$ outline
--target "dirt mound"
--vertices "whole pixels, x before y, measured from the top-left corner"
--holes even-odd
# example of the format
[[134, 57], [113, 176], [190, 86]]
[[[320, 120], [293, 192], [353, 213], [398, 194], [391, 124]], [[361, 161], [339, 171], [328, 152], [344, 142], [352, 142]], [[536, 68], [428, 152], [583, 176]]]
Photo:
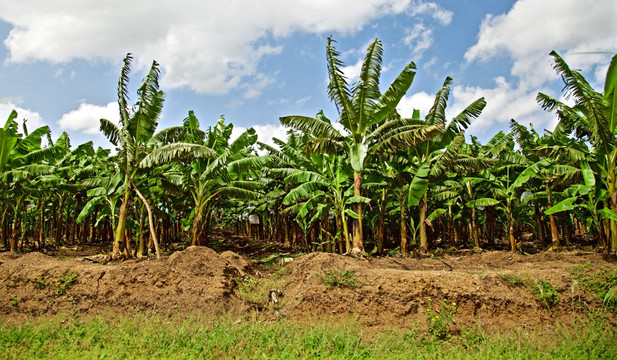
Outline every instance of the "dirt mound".
[[[61, 259], [38, 253], [22, 255], [0, 254], [0, 321], [16, 321], [65, 312], [85, 314], [131, 314], [137, 312], [188, 316], [197, 312], [213, 315], [229, 312], [259, 311], [271, 317], [285, 316], [299, 320], [345, 316], [355, 317], [362, 324], [376, 328], [393, 326], [404, 329], [425, 327], [429, 307], [435, 314], [444, 311], [444, 301], [455, 309], [454, 318], [457, 328], [478, 325], [489, 331], [517, 328], [554, 329], [556, 321], [567, 325], [577, 318], [584, 318], [591, 312], [603, 309], [601, 299], [584, 292], [571, 271], [572, 265], [583, 265], [592, 272], [604, 268], [611, 272], [617, 269], [616, 257], [590, 253], [545, 253], [528, 256], [502, 252], [460, 252], [440, 258], [414, 258], [392, 257], [361, 259], [326, 253], [313, 253], [302, 256], [286, 264], [283, 271], [256, 265], [246, 258], [232, 251], [217, 254], [214, 250], [203, 247], [190, 247], [160, 260], [113, 262], [105, 265], [92, 262], [92, 258]], [[554, 305], [540, 298], [535, 287], [541, 285], [554, 292]], [[272, 289], [282, 292], [281, 302], [273, 305], [268, 299]], [[608, 312], [611, 321], [615, 321], [614, 313]]]
[[[310, 254], [287, 265], [288, 284], [284, 289], [286, 300], [283, 312], [292, 317], [302, 318], [315, 313], [319, 316], [353, 316], [367, 326], [395, 326], [401, 328], [426, 327], [428, 307], [437, 312], [444, 310], [444, 302], [456, 307], [455, 320], [458, 328], [479, 325], [489, 332], [512, 328], [536, 328], [553, 330], [557, 321], [568, 325], [576, 318], [585, 318], [591, 310], [601, 310], [601, 301], [583, 292], [566, 269], [573, 265], [593, 262], [595, 267], [604, 266], [615, 270], [615, 261], [605, 261], [599, 254], [576, 255], [556, 253], [550, 253], [528, 256], [513, 254], [506, 252], [486, 252], [477, 254], [448, 256], [442, 259], [378, 258], [367, 260], [328, 254]], [[540, 298], [533, 287], [544, 281], [554, 288], [560, 300], [558, 304], [550, 304]], [[349, 271], [356, 282], [355, 286], [333, 285], [323, 280], [337, 271]], [[514, 279], [525, 283], [509, 284], [507, 279]]]
[[186, 316], [197, 310], [206, 314], [220, 313], [243, 308], [243, 303], [234, 295], [235, 281], [241, 271], [210, 249], [193, 247], [174, 254], [167, 259], [138, 262], [128, 261], [104, 265], [92, 263], [83, 259], [62, 260], [38, 253], [31, 253], [12, 259], [4, 255], [0, 267], [0, 317], [13, 318], [47, 315], [70, 311], [93, 314], [147, 312]]

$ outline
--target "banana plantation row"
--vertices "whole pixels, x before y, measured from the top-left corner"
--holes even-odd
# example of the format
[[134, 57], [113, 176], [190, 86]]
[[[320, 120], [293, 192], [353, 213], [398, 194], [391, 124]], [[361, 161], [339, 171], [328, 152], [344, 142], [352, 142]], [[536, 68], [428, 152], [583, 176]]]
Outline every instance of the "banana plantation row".
[[19, 251], [71, 244], [113, 245], [113, 253], [142, 257], [152, 250], [160, 257], [161, 247], [170, 248], [173, 243], [207, 245], [213, 228], [222, 228], [304, 249], [360, 254], [398, 248], [403, 255], [413, 251], [424, 253], [436, 246], [480, 248], [503, 242], [514, 252], [522, 236], [531, 236], [554, 248], [583, 239], [613, 253], [617, 247], [617, 196], [615, 185], [617, 114], [617, 54], [611, 61], [603, 91], [595, 91], [580, 73], [574, 70], [555, 52], [551, 53], [556, 71], [562, 76], [567, 104], [541, 93], [536, 97], [540, 107], [558, 116], [558, 127], [542, 135], [512, 119], [509, 133], [500, 132], [484, 145], [463, 133], [487, 104], [481, 97], [450, 120], [445, 115], [452, 79], [447, 78], [437, 93], [432, 108], [424, 116], [414, 109], [412, 118], [402, 118], [395, 109], [413, 82], [417, 67], [411, 61], [382, 94], [379, 87], [383, 45], [377, 39], [368, 47], [358, 80], [350, 85], [341, 71], [343, 64], [331, 38], [325, 50], [330, 82], [326, 91], [339, 112], [335, 123], [321, 112], [314, 116], [283, 116], [280, 123], [290, 128], [287, 139], [274, 139], [276, 148], [259, 142], [253, 128], [232, 139], [232, 127], [223, 117], [203, 131], [192, 110], [180, 125], [156, 131], [165, 96], [159, 87], [159, 66], [155, 61], [137, 92], [137, 101], [130, 106], [127, 87], [132, 60], [130, 53], [124, 60], [118, 87], [119, 124], [101, 118], [100, 129], [117, 150], [94, 149], [92, 141], [72, 148], [65, 132], [54, 143], [47, 125], [30, 132], [24, 124], [20, 130], [13, 111], [0, 131], [0, 180], [1, 242], [6, 250]]

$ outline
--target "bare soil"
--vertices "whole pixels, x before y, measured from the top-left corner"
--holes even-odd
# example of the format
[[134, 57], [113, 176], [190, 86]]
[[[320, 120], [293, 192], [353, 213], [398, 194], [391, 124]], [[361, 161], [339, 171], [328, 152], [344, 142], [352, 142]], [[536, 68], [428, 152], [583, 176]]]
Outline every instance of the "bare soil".
[[[63, 313], [113, 316], [140, 313], [179, 317], [201, 314], [216, 316], [229, 313], [237, 315], [259, 312], [268, 319], [283, 317], [304, 321], [345, 318], [352, 317], [363, 325], [375, 329], [393, 327], [401, 329], [424, 328], [426, 324], [426, 310], [431, 301], [433, 310], [440, 310], [440, 302], [444, 299], [456, 305], [454, 332], [464, 327], [481, 326], [487, 333], [511, 329], [552, 330], [558, 325], [569, 327], [575, 320], [603, 310], [602, 300], [584, 291], [568, 269], [575, 265], [591, 263], [592, 269], [617, 269], [617, 259], [613, 256], [581, 251], [539, 253], [534, 255], [523, 255], [502, 251], [479, 252], [463, 251], [449, 254], [437, 259], [430, 258], [376, 257], [362, 259], [326, 253], [295, 254], [268, 244], [257, 247], [244, 247], [236, 252], [226, 249], [219, 253], [208, 247], [190, 247], [161, 259], [133, 260], [107, 262], [99, 249], [83, 247], [57, 250], [52, 256], [36, 252], [20, 255], [0, 253], [0, 323], [18, 323]], [[539, 298], [530, 286], [507, 284], [507, 277], [547, 281], [558, 291], [559, 303], [552, 306]], [[274, 303], [265, 290], [263, 301], [247, 300], [242, 285], [247, 283], [271, 287], [278, 302]], [[352, 287], [326, 285], [323, 280], [326, 274], [350, 272], [358, 284]], [[286, 254], [274, 258], [268, 266], [256, 261], [278, 253]], [[606, 315], [612, 324], [616, 323], [615, 313], [608, 311]]]

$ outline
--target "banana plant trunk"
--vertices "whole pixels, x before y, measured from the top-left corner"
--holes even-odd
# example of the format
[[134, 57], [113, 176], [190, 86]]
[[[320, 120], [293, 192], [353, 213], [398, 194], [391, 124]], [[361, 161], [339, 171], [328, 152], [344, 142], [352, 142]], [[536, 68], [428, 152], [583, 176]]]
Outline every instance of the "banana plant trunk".
[[[551, 248], [556, 248], [560, 247], [560, 243], [558, 231], [555, 216], [552, 214], [549, 215], [549, 220], [551, 232], [551, 237], [552, 243]], [[553, 202], [551, 190], [549, 186], [547, 186], [546, 189], [548, 201], [548, 207], [549, 209], [553, 206]]]
[[[610, 239], [612, 251], [613, 253], [617, 253], [617, 220], [609, 220], [610, 224]], [[611, 196], [611, 209], [617, 213], [617, 193], [615, 189], [614, 179], [613, 181], [612, 179], [609, 184], [609, 192]]]
[[471, 233], [474, 244], [474, 248], [479, 249], [481, 248], [479, 242], [478, 230], [476, 220], [476, 209], [475, 205], [473, 205], [471, 211], [472, 209], [471, 218]]
[[408, 255], [407, 242], [407, 231], [406, 227], [405, 208], [405, 192], [401, 191], [400, 202], [400, 244], [401, 254], [405, 256]]
[[[362, 203], [358, 201], [355, 205], [355, 211], [358, 217], [353, 223], [353, 234], [352, 255], [360, 255], [364, 253], [363, 239], [362, 220]], [[354, 171], [354, 196], [361, 196], [361, 172]]]
[[203, 224], [203, 213], [202, 206], [197, 206], [195, 215], [193, 221], [192, 229], [191, 230], [192, 237], [191, 246], [201, 246], [201, 231], [203, 227], [202, 222]]
[[379, 253], [383, 252], [385, 239], [385, 217], [387, 202], [386, 203], [387, 195], [387, 191], [382, 189], [382, 194], [380, 210], [379, 223], [377, 243], [377, 248]]
[[125, 234], [126, 224], [128, 216], [128, 203], [130, 195], [131, 189], [131, 184], [129, 180], [127, 175], [125, 181], [126, 185], [124, 197], [121, 206], [119, 214], [118, 223], [114, 233], [113, 254], [120, 254], [124, 250], [125, 240]]
[[157, 259], [160, 259], [160, 252], [159, 245], [156, 233], [152, 211], [147, 201], [140, 192], [133, 182], [133, 187], [137, 195], [143, 203], [147, 210], [149, 223], [151, 239], [154, 244], [155, 249], [156, 253]]
[[427, 212], [426, 191], [420, 200], [419, 205], [419, 209], [420, 215], [419, 219], [420, 237], [420, 253], [424, 255], [428, 254], [428, 242], [425, 221], [426, 223]]

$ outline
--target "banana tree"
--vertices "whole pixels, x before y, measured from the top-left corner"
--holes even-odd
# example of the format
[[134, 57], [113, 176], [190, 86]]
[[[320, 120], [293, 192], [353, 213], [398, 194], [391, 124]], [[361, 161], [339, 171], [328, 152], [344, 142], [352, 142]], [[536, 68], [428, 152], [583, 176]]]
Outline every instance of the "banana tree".
[[50, 131], [48, 126], [40, 127], [29, 133], [24, 122], [24, 136], [18, 132], [17, 115], [17, 111], [12, 111], [0, 133], [0, 186], [5, 194], [11, 194], [6, 199], [13, 210], [12, 231], [10, 247], [12, 252], [16, 252], [18, 243], [20, 218], [24, 205], [24, 201], [28, 195], [28, 182], [35, 177], [52, 172], [52, 166], [44, 161], [52, 158], [58, 151], [58, 147], [50, 146], [42, 149], [41, 145], [43, 136], [48, 135]]
[[[616, 170], [617, 166], [617, 55], [613, 56], [606, 75], [603, 92], [596, 92], [580, 72], [573, 70], [557, 52], [553, 51], [549, 54], [554, 58], [554, 68], [560, 75], [565, 84], [565, 99], [572, 99], [574, 105], [570, 106], [544, 93], [538, 93], [537, 100], [544, 110], [556, 113], [559, 120], [558, 130], [566, 134], [573, 134], [578, 138], [583, 138], [588, 140], [594, 148], [595, 167], [602, 171], [601, 181], [607, 190], [610, 197], [607, 206], [612, 212], [617, 212]], [[611, 245], [614, 252], [617, 248], [617, 216], [609, 216]]]
[[459, 155], [465, 141], [464, 130], [470, 125], [471, 121], [479, 116], [486, 105], [484, 98], [479, 98], [469, 105], [459, 114], [447, 122], [445, 113], [452, 79], [447, 77], [443, 85], [437, 93], [433, 105], [424, 120], [414, 119], [416, 123], [426, 126], [438, 127], [439, 132], [425, 142], [414, 147], [414, 156], [413, 161], [415, 170], [408, 197], [410, 206], [419, 206], [420, 214], [419, 222], [420, 232], [420, 252], [424, 254], [428, 253], [428, 243], [426, 230], [427, 208], [427, 191], [431, 180], [448, 172], [457, 172], [479, 170], [489, 167], [492, 163], [487, 160], [465, 155]]
[[191, 193], [194, 205], [193, 219], [191, 229], [191, 245], [205, 245], [212, 211], [217, 203], [224, 198], [231, 198], [247, 200], [257, 199], [257, 191], [260, 186], [258, 182], [247, 180], [249, 170], [267, 165], [268, 157], [251, 156], [251, 146], [258, 140], [254, 129], [250, 128], [237, 137], [233, 142], [229, 143], [231, 133], [233, 129], [233, 124], [225, 125], [225, 119], [221, 117], [215, 126], [202, 135], [197, 119], [191, 111], [184, 123], [183, 139], [191, 142], [178, 142], [158, 147], [150, 152], [138, 165], [142, 168], [149, 168], [154, 166], [171, 162], [176, 162], [164, 175], [168, 184], [176, 187], [177, 191]]
[[[343, 64], [339, 58], [340, 54], [334, 47], [334, 41], [330, 36], [326, 48], [326, 56], [329, 79], [328, 95], [338, 109], [338, 122], [343, 126], [345, 134], [340, 133], [325, 116], [312, 117], [300, 116], [287, 116], [279, 118], [282, 124], [301, 131], [314, 137], [307, 145], [307, 150], [311, 152], [330, 154], [346, 155], [353, 172], [354, 179], [353, 186], [355, 198], [359, 199], [362, 195], [363, 172], [375, 155], [380, 155], [379, 150], [383, 151], [412, 146], [438, 130], [436, 127], [423, 127], [415, 126], [403, 121], [396, 113], [396, 107], [412, 83], [416, 72], [416, 65], [410, 61], [384, 93], [380, 93], [379, 84], [383, 49], [381, 41], [377, 39], [368, 46], [358, 81], [350, 86], [342, 71]], [[352, 254], [364, 253], [362, 200], [354, 204], [354, 213]]]
[[132, 56], [129, 52], [125, 58], [118, 85], [118, 103], [120, 111], [120, 120], [118, 125], [106, 119], [100, 119], [100, 130], [118, 150], [118, 164], [124, 176], [124, 194], [114, 235], [113, 252], [117, 254], [121, 252], [125, 245], [125, 232], [128, 214], [128, 206], [130, 199], [130, 194], [134, 191], [147, 208], [150, 230], [150, 234], [156, 250], [157, 258], [160, 258], [160, 252], [150, 205], [135, 185], [135, 178], [139, 170], [138, 164], [147, 154], [147, 143], [154, 135], [164, 103], [164, 92], [159, 89], [159, 77], [160, 73], [158, 64], [155, 60], [144, 80], [137, 90], [138, 99], [133, 107], [128, 106], [128, 78], [132, 61]]

